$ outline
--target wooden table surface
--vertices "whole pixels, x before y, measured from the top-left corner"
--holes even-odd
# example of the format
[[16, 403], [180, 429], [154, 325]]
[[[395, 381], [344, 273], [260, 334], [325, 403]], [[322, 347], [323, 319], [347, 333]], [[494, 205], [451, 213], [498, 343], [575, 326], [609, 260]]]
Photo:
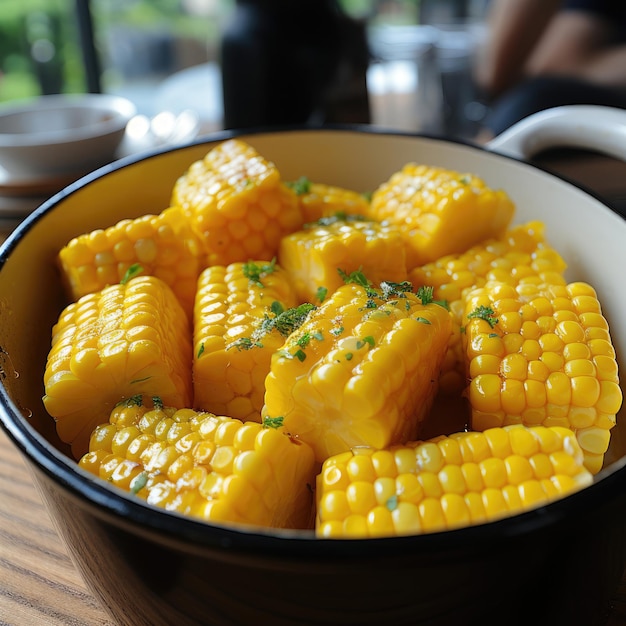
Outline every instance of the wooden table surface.
[[[113, 622], [88, 590], [74, 567], [33, 483], [31, 475], [18, 450], [0, 428], [0, 626], [115, 626]], [[615, 593], [605, 626], [626, 626], [626, 573]], [[626, 177], [607, 168], [603, 162], [601, 169], [606, 186], [617, 180], [624, 182]], [[586, 162], [583, 172], [591, 179], [583, 181], [593, 188], [597, 180], [597, 172], [592, 171]], [[584, 178], [579, 168], [571, 171], [567, 161], [562, 170], [572, 178]], [[608, 186], [597, 190], [607, 192]], [[620, 186], [620, 200], [624, 191]]]

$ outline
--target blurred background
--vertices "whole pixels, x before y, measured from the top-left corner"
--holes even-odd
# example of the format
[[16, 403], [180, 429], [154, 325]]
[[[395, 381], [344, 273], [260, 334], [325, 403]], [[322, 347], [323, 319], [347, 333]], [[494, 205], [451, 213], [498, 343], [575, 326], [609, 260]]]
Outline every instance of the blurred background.
[[[260, 0], [236, 2], [232, 0], [2, 0], [0, 19], [0, 103], [47, 93], [102, 92], [128, 96], [144, 116], [192, 112], [198, 119], [200, 132], [226, 128], [296, 122], [325, 123], [368, 123], [394, 129], [440, 134], [452, 137], [473, 137], [486, 110], [472, 79], [471, 66], [483, 34], [487, 0]], [[310, 64], [310, 69], [298, 70], [295, 60]]]

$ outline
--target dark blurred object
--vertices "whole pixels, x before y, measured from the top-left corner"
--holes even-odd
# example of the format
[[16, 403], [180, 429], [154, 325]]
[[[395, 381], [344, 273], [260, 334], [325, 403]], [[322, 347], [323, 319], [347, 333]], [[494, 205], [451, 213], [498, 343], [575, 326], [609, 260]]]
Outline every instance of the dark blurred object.
[[347, 16], [334, 0], [238, 0], [232, 21], [225, 30], [221, 44], [221, 56], [225, 128], [239, 128], [287, 124], [356, 123], [369, 123], [370, 119], [366, 80], [369, 54], [364, 24]]

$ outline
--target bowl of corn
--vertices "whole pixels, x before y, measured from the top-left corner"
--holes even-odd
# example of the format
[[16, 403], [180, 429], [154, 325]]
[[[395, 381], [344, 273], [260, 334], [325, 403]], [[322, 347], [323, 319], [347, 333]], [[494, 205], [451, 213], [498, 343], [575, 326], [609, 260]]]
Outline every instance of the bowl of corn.
[[626, 458], [619, 366], [626, 353], [623, 313], [626, 224], [622, 218], [587, 192], [524, 161], [471, 145], [362, 127], [219, 133], [187, 145], [123, 159], [84, 177], [47, 201], [14, 232], [0, 250], [1, 424], [27, 460], [46, 505], [86, 583], [118, 624], [460, 624], [597, 623], [625, 566]]

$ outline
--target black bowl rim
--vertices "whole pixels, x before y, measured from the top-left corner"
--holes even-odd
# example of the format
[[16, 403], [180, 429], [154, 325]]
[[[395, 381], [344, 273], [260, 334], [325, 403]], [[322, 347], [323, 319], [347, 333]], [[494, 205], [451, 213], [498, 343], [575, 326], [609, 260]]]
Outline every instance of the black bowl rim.
[[[521, 538], [537, 531], [548, 530], [585, 511], [598, 509], [626, 492], [626, 456], [619, 459], [596, 475], [592, 485], [557, 501], [517, 515], [478, 525], [432, 533], [398, 537], [355, 539], [329, 539], [315, 537], [312, 531], [304, 531], [221, 525], [205, 522], [154, 507], [99, 480], [79, 468], [74, 461], [55, 448], [30, 426], [2, 385], [0, 389], [0, 424], [21, 453], [32, 470], [45, 476], [65, 492], [77, 505], [88, 508], [92, 514], [116, 526], [128, 528], [145, 536], [146, 532], [199, 549], [203, 547], [268, 557], [327, 559], [356, 558], [388, 558], [409, 554], [428, 554], [452, 551], [462, 547], [491, 545]], [[486, 149], [467, 141], [356, 124], [313, 126], [296, 125], [219, 131], [205, 135], [185, 144], [161, 148], [126, 157], [100, 168], [76, 181], [47, 200], [28, 216], [0, 247], [0, 271], [14, 248], [33, 225], [54, 209], [63, 199], [95, 180], [108, 176], [118, 170], [162, 154], [244, 135], [249, 136], [260, 133], [313, 132], [320, 130], [403, 136], [428, 139], [467, 146], [481, 151]], [[607, 205], [605, 201], [583, 187], [540, 166], [530, 165], [579, 188]], [[525, 161], [510, 156], [493, 153], [497, 158], [529, 164]]]

